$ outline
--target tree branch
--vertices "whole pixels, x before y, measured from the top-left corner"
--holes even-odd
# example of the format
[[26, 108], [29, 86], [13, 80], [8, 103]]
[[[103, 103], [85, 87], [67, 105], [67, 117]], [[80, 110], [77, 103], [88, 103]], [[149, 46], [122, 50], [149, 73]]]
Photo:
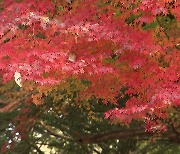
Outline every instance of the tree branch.
[[[117, 139], [121, 139], [138, 138], [140, 141], [140, 139], [144, 139], [146, 137], [152, 136], [155, 134], [153, 133], [146, 132], [142, 129], [131, 129], [127, 130], [124, 130], [116, 131], [105, 133], [100, 134], [92, 136], [86, 135], [87, 136], [83, 135], [80, 135], [83, 137], [78, 138], [77, 142], [81, 144], [89, 144], [96, 143], [105, 142], [109, 140]], [[166, 132], [168, 133], [164, 133], [160, 138], [169, 138], [169, 139], [179, 143], [180, 142], [177, 138], [176, 134], [172, 132]]]
[[3, 112], [1, 113], [10, 112], [15, 109], [18, 105], [19, 103], [20, 105], [20, 99], [16, 100], [18, 101], [15, 101], [12, 103], [7, 104], [5, 107], [1, 108], [0, 109], [0, 113]]
[[72, 139], [66, 136], [56, 133], [52, 131], [52, 128], [51, 128], [42, 122], [38, 122], [38, 124], [39, 124], [51, 135], [52, 135], [57, 138], [61, 138], [65, 140], [72, 141]]
[[114, 139], [123, 139], [131, 137], [131, 138], [133, 137], [144, 136], [142, 137], [147, 136], [153, 135], [149, 133], [147, 133], [143, 130], [119, 130], [121, 131], [116, 131], [105, 133], [100, 134], [92, 136], [87, 136], [81, 135], [83, 136], [78, 139], [78, 142], [82, 144], [97, 143], [103, 142]]
[[33, 148], [40, 154], [44, 154], [45, 153], [41, 151], [38, 147], [38, 146], [32, 143], [27, 140], [25, 141]]

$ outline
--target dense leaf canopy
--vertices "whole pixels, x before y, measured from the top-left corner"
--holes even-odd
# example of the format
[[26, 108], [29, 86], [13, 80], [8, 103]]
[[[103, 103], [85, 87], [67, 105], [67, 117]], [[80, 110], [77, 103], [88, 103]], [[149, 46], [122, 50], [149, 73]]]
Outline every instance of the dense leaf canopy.
[[169, 152], [180, 151], [178, 144], [180, 142], [179, 129], [180, 81], [180, 51], [180, 2], [175, 0], [55, 0], [0, 0], [0, 7], [0, 121], [0, 144], [2, 153], [10, 152], [19, 153], [35, 152], [42, 153], [42, 147], [52, 147], [53, 152], [82, 153], [116, 153], [120, 152], [127, 153], [131, 151], [143, 153], [150, 151], [155, 152], [163, 149], [169, 145]]

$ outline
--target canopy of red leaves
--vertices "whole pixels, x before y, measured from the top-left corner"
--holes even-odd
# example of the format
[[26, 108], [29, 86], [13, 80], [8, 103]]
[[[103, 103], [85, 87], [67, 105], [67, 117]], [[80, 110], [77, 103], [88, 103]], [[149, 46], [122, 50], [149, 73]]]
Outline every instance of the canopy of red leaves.
[[[82, 93], [82, 97], [88, 97], [95, 96], [104, 100], [104, 103], [113, 103], [118, 107], [105, 113], [105, 118], [109, 118], [116, 123], [122, 122], [128, 125], [134, 119], [143, 120], [146, 124], [147, 130], [152, 131], [160, 126], [164, 130], [165, 128], [158, 120], [154, 123], [153, 119], [158, 118], [163, 119], [168, 117], [168, 108], [180, 105], [180, 90], [179, 85], [180, 71], [179, 67], [180, 63], [180, 53], [176, 47], [178, 43], [178, 38], [171, 37], [164, 34], [160, 24], [158, 34], [162, 36], [158, 38], [155, 29], [146, 30], [142, 30], [142, 25], [146, 23], [151, 23], [161, 16], [165, 16], [172, 14], [176, 19], [178, 26], [180, 19], [180, 2], [173, 0], [120, 0], [122, 1], [114, 0], [101, 2], [98, 0], [75, 0], [70, 4], [62, 0], [55, 3], [49, 0], [24, 0], [18, 3], [14, 0], [5, 0], [2, 4], [3, 9], [0, 14], [0, 69], [5, 83], [14, 78], [14, 72], [20, 72], [23, 84], [27, 80], [33, 81], [40, 85], [55, 85], [73, 75], [78, 78], [87, 80], [91, 83], [87, 90]], [[126, 88], [126, 92], [119, 97], [123, 98], [126, 93], [131, 97], [126, 103], [125, 107], [120, 108], [116, 98], [122, 88]], [[137, 16], [131, 24], [127, 24], [127, 19], [133, 15]], [[64, 9], [62, 11], [56, 6], [60, 6]], [[120, 13], [118, 16], [116, 12]]]

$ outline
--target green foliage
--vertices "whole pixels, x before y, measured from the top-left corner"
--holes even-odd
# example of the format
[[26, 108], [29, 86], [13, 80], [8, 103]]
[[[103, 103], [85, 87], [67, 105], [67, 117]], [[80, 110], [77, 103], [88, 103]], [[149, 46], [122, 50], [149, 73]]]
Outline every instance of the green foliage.
[[142, 28], [144, 30], [154, 29], [155, 28], [159, 25], [157, 21], [153, 22], [146, 24], [143, 25]]

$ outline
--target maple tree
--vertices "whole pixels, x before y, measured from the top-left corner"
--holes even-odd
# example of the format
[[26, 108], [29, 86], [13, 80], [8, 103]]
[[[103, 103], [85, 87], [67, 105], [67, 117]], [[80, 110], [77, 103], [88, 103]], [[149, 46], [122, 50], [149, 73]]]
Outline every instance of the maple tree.
[[[69, 78], [77, 79], [77, 85], [78, 89], [75, 99], [73, 94], [75, 105], [81, 106], [81, 102], [85, 103], [87, 107], [92, 106], [88, 102], [93, 96], [104, 105], [114, 106], [106, 111], [104, 111], [105, 117], [115, 124], [129, 125], [135, 120], [145, 122], [144, 131], [151, 132], [164, 132], [168, 131], [167, 124], [171, 113], [178, 109], [180, 104], [180, 90], [179, 85], [180, 71], [179, 67], [180, 61], [180, 41], [179, 37], [180, 31], [180, 2], [173, 0], [124, 0], [120, 1], [116, 0], [75, 0], [71, 1], [57, 0], [23, 0], [21, 1], [11, 0], [2, 1], [0, 17], [0, 72], [2, 77], [2, 81], [5, 86], [18, 74], [19, 76], [16, 81], [22, 89], [17, 93], [10, 93], [2, 88], [1, 92], [6, 94], [9, 98], [6, 106], [0, 109], [0, 112], [6, 112], [15, 109], [23, 99], [39, 106], [43, 105], [44, 99], [52, 95], [54, 101], [59, 101], [61, 96], [56, 97], [56, 92], [60, 89], [68, 89], [60, 86], [66, 83]], [[62, 104], [72, 101], [71, 92], [66, 91]], [[35, 122], [36, 115], [29, 117], [24, 117], [24, 121]], [[175, 121], [170, 121], [173, 128], [178, 128], [179, 123]], [[126, 98], [126, 102], [119, 101]], [[25, 109], [21, 112], [28, 112]], [[19, 126], [24, 125], [23, 121]]]

